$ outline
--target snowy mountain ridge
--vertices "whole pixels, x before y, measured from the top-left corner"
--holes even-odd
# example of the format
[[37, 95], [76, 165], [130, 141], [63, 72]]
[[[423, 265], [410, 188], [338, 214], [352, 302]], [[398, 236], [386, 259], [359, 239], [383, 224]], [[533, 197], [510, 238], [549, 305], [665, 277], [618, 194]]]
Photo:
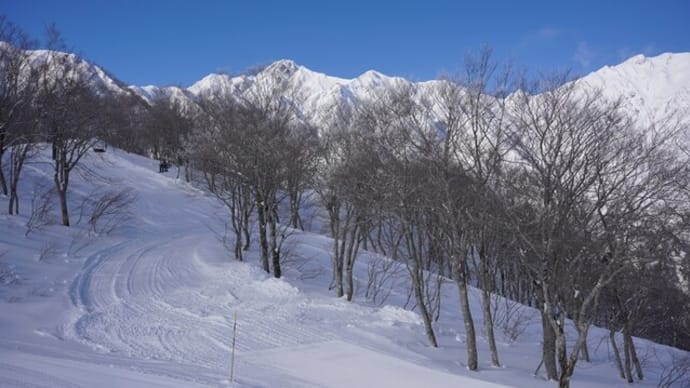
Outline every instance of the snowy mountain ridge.
[[[116, 94], [133, 93], [150, 104], [159, 99], [177, 103], [183, 111], [192, 114], [199, 110], [199, 100], [213, 96], [221, 98], [242, 99], [262, 88], [280, 85], [290, 91], [293, 102], [299, 110], [298, 114], [317, 127], [325, 126], [333, 109], [340, 104], [354, 106], [375, 96], [378, 92], [400, 86], [410, 87], [416, 94], [418, 102], [432, 96], [443, 85], [443, 81], [433, 80], [416, 82], [402, 78], [389, 76], [373, 70], [369, 70], [352, 79], [341, 78], [314, 71], [289, 59], [278, 60], [259, 70], [234, 76], [212, 73], [188, 87], [147, 85], [143, 86], [126, 86], [98, 66], [88, 63], [74, 54], [58, 53], [52, 59], [64, 56], [76, 64], [97, 90]], [[601, 90], [605, 97], [612, 100], [623, 98], [623, 109], [643, 126], [673, 118], [686, 124], [690, 122], [690, 53], [664, 53], [653, 57], [634, 56], [615, 66], [605, 66], [576, 80], [586, 89]], [[35, 61], [45, 60], [56, 52], [37, 50], [32, 52]]]
[[654, 57], [646, 57], [642, 55], [637, 55], [616, 66], [607, 66], [582, 78], [581, 81], [589, 87], [600, 89], [605, 96], [611, 99], [623, 97], [623, 108], [644, 124], [650, 124], [667, 118], [673, 114], [679, 114], [684, 122], [688, 122], [688, 114], [690, 106], [690, 53], [665, 53]]
[[[195, 105], [197, 100], [212, 95], [236, 98], [247, 95], [258, 85], [286, 82], [290, 90], [294, 90], [300, 99], [297, 103], [301, 110], [300, 114], [315, 125], [323, 124], [330, 110], [339, 103], [354, 104], [368, 99], [381, 89], [388, 89], [400, 84], [412, 87], [420, 96], [429, 95], [439, 88], [441, 81], [429, 81], [415, 82], [397, 77], [393, 77], [371, 70], [351, 79], [340, 78], [313, 71], [290, 60], [278, 60], [254, 75], [242, 75], [210, 74], [186, 89], [175, 87], [129, 87], [149, 101], [153, 92], [157, 92], [185, 106]], [[654, 57], [634, 56], [616, 66], [606, 66], [577, 80], [586, 88], [601, 89], [604, 96], [612, 100], [623, 97], [623, 109], [644, 124], [662, 120], [675, 113], [685, 122], [690, 121], [687, 114], [690, 110], [690, 53], [665, 53]]]

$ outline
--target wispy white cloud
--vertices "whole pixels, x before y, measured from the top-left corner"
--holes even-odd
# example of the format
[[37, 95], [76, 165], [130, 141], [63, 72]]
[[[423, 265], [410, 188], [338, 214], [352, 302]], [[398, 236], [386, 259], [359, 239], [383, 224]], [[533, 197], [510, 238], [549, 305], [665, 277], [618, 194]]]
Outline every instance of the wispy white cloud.
[[658, 50], [655, 43], [649, 43], [642, 47], [632, 48], [630, 46], [626, 46], [621, 48], [617, 51], [619, 61], [624, 61], [636, 55], [642, 54], [646, 56], [653, 56], [659, 54]]
[[622, 62], [636, 54], [629, 48], [631, 47], [626, 46], [627, 47], [623, 47], [618, 50], [618, 60]]
[[649, 56], [656, 55], [657, 53], [657, 49], [655, 43], [650, 43], [643, 47], [642, 52], [645, 56]]
[[582, 68], [587, 69], [589, 68], [591, 63], [594, 56], [594, 53], [587, 41], [579, 41], [573, 58]]
[[547, 26], [546, 26], [537, 31], [534, 35], [534, 37], [540, 40], [550, 40], [558, 38], [561, 34], [561, 30], [553, 27]]
[[523, 48], [538, 45], [547, 42], [554, 41], [560, 38], [563, 34], [562, 30], [554, 27], [549, 26], [545, 26], [537, 30], [533, 30], [523, 35], [517, 44], [517, 47]]

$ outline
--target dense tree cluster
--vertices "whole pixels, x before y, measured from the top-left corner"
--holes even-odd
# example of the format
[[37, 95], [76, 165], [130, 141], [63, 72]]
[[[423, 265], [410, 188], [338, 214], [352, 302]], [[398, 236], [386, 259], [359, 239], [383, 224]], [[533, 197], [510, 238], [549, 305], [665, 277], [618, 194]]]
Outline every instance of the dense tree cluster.
[[[310, 195], [324, 211], [332, 238], [333, 288], [338, 297], [355, 298], [354, 266], [362, 248], [393, 258], [408, 271], [414, 305], [422, 317], [430, 346], [438, 346], [434, 325], [440, 311], [442, 282], [450, 280], [457, 286], [467, 343], [467, 366], [476, 371], [479, 359], [468, 287], [481, 288], [483, 320], [493, 366], [501, 365], [494, 335], [495, 294], [539, 309], [543, 329], [542, 360], [548, 378], [567, 388], [579, 359], [588, 359], [587, 332], [592, 324], [608, 327], [621, 376], [629, 381], [644, 378], [631, 336], [638, 335], [690, 350], [688, 232], [689, 224], [688, 157], [675, 141], [688, 130], [670, 121], [642, 128], [626, 116], [619, 101], [610, 101], [564, 76], [518, 81], [492, 63], [489, 49], [467, 60], [462, 75], [439, 81], [433, 93], [421, 93], [416, 86], [402, 83], [356, 104], [340, 103], [322, 128], [314, 128], [298, 111], [300, 96], [284, 82], [254, 85], [251, 93], [235, 98], [215, 94], [198, 101], [199, 109], [191, 113], [161, 94], [147, 102], [131, 93], [107, 93], [91, 83], [83, 60], [56, 51], [36, 63], [29, 50], [34, 44], [6, 19], [0, 22], [0, 88], [0, 187], [9, 198], [9, 214], [19, 212], [17, 189], [22, 166], [41, 142], [52, 146], [54, 180], [64, 225], [70, 226], [67, 195], [70, 174], [99, 138], [126, 150], [145, 154], [184, 167], [186, 180], [201, 181], [228, 209], [233, 255], [240, 261], [252, 242], [252, 224], [257, 223], [262, 268], [280, 278], [283, 246], [292, 228], [304, 228], [301, 212], [305, 196]], [[566, 321], [575, 324], [576, 338], [566, 338]], [[614, 332], [623, 332], [623, 358], [619, 353]]]
[[[622, 376], [632, 382], [635, 367], [638, 379], [643, 377], [631, 335], [643, 335], [688, 349], [687, 274], [687, 160], [674, 141], [688, 129], [667, 122], [641, 129], [624, 114], [620, 101], [607, 101], [599, 92], [586, 89], [565, 76], [544, 77], [532, 82], [521, 79], [514, 94], [508, 73], [497, 70], [487, 51], [468, 59], [463, 76], [444, 80], [432, 95], [423, 95], [410, 84], [383, 91], [355, 106], [341, 103], [316, 137], [314, 130], [301, 131], [304, 127], [292, 106], [291, 91], [279, 86], [251, 99], [236, 102], [216, 98], [208, 101], [195, 138], [193, 162], [206, 174], [209, 187], [230, 206], [236, 238], [235, 257], [242, 258], [239, 243], [252, 208], [257, 208], [264, 269], [269, 270], [269, 255], [276, 277], [279, 273], [281, 239], [276, 236], [278, 206], [286, 196], [296, 197], [289, 187], [289, 177], [299, 177], [296, 192], [313, 191], [328, 218], [333, 244], [333, 289], [351, 301], [354, 295], [353, 266], [362, 248], [388, 255], [403, 264], [408, 271], [414, 304], [423, 319], [430, 346], [438, 346], [433, 324], [439, 311], [441, 283], [451, 278], [457, 286], [467, 340], [467, 366], [472, 370], [479, 368], [475, 329], [467, 289], [472, 284], [482, 289], [482, 313], [493, 365], [500, 365], [493, 324], [492, 293], [539, 308], [543, 330], [543, 363], [548, 377], [567, 387], [579, 358], [588, 359], [587, 332], [594, 323], [623, 333], [624, 362], [618, 363]], [[572, 321], [578, 336], [566, 339], [566, 321]], [[668, 317], [660, 324], [652, 316]], [[677, 299], [672, 305], [661, 300]], [[612, 335], [613, 349], [619, 349]]]

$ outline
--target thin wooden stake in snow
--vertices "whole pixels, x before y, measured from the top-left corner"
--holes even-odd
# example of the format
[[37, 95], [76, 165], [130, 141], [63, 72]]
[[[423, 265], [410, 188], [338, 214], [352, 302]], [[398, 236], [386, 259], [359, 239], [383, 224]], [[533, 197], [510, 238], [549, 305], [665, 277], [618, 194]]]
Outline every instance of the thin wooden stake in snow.
[[235, 312], [234, 315], [233, 331], [232, 342], [231, 366], [230, 373], [230, 384], [232, 385], [234, 381], [234, 372], [235, 350], [236, 337], [237, 323], [237, 312]]

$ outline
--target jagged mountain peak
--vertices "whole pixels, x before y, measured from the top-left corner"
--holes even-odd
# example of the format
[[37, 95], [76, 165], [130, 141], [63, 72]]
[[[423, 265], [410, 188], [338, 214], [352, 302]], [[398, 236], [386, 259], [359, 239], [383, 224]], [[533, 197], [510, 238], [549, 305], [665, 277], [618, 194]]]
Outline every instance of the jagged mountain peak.
[[234, 78], [226, 74], [211, 73], [195, 83], [187, 89], [195, 95], [212, 94], [223, 92], [231, 92]]
[[622, 98], [623, 109], [642, 125], [647, 125], [667, 119], [673, 114], [677, 120], [684, 122], [690, 122], [688, 114], [690, 110], [690, 53], [664, 53], [657, 56], [649, 57], [642, 55], [636, 55], [615, 66], [606, 66], [581, 78], [578, 82], [585, 87], [601, 90], [604, 96], [612, 100]]
[[265, 72], [273, 74], [287, 76], [291, 76], [301, 68], [297, 63], [292, 60], [288, 59], [283, 59], [276, 61], [266, 67], [261, 73]]

